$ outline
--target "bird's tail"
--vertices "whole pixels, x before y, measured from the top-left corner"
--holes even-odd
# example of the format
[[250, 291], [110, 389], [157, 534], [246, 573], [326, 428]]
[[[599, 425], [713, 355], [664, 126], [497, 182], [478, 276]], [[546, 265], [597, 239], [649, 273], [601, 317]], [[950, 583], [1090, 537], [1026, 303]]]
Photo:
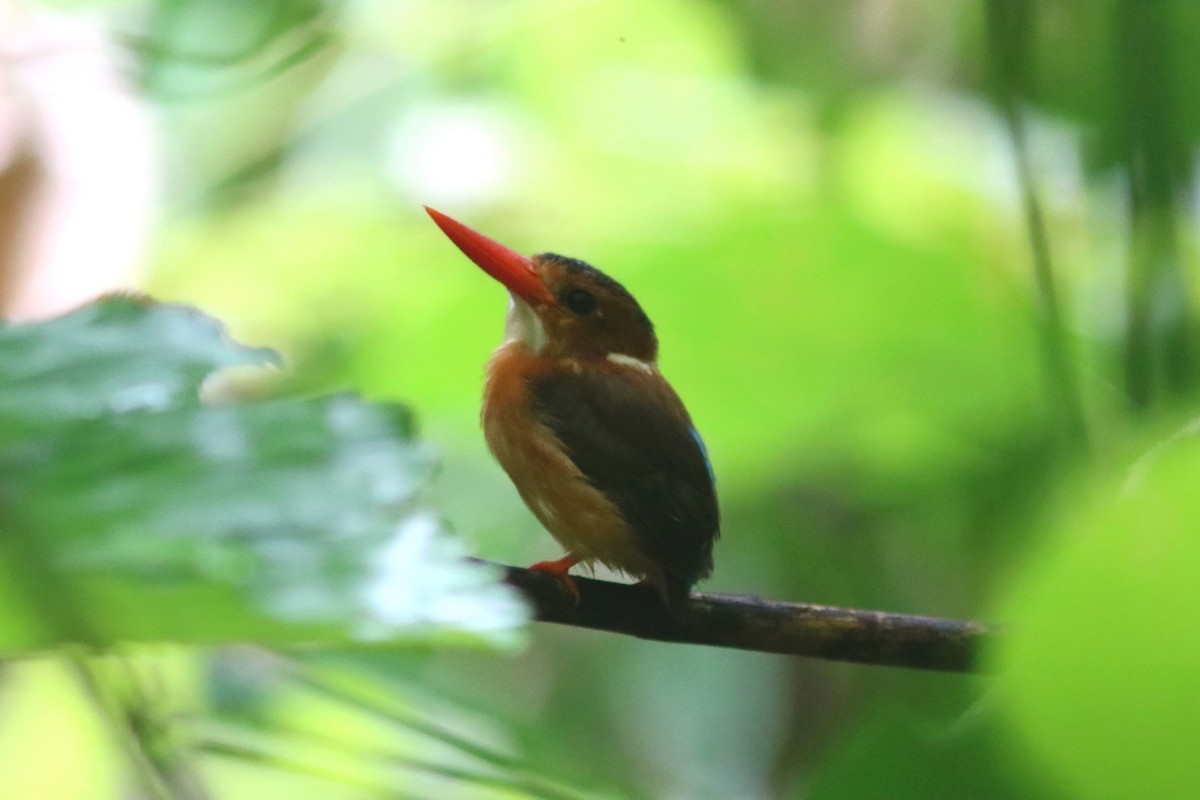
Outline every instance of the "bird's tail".
[[686, 618], [691, 592], [692, 583], [683, 579], [679, 576], [664, 572], [662, 575], [656, 576], [649, 581], [657, 591], [669, 615], [676, 621], [681, 621]]

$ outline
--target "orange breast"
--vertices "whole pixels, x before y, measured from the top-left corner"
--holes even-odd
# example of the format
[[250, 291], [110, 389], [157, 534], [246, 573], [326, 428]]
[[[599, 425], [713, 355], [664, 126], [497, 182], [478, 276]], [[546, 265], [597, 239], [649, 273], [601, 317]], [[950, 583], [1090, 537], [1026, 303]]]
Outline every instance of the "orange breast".
[[482, 417], [483, 428], [490, 450], [512, 480], [529, 509], [565, 549], [587, 563], [595, 561], [637, 577], [644, 577], [657, 569], [642, 552], [615, 504], [590, 483], [567, 454], [561, 442], [535, 415], [529, 381], [548, 372], [569, 366], [533, 354], [521, 342], [509, 342], [498, 349], [488, 366]]

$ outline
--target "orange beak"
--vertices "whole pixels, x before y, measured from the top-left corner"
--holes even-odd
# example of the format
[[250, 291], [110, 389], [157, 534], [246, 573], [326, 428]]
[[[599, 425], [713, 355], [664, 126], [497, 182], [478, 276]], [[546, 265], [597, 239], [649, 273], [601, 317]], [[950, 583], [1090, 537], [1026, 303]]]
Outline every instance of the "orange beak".
[[424, 207], [428, 214], [448, 238], [473, 262], [523, 300], [536, 305], [554, 305], [555, 298], [536, 271], [533, 260], [510, 249], [446, 215], [431, 208]]

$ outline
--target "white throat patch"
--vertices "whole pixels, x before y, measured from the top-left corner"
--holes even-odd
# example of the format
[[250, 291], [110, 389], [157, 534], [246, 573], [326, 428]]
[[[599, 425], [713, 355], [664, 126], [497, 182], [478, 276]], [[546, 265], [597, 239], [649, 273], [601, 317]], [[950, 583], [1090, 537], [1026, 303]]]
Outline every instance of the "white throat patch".
[[505, 342], [519, 341], [524, 344], [534, 353], [541, 353], [547, 342], [545, 330], [539, 317], [528, 303], [510, 293], [510, 301], [505, 324]]
[[646, 362], [624, 354], [618, 353], [608, 353], [607, 360], [614, 363], [639, 369], [648, 373], [652, 373], [656, 370], [654, 364]]

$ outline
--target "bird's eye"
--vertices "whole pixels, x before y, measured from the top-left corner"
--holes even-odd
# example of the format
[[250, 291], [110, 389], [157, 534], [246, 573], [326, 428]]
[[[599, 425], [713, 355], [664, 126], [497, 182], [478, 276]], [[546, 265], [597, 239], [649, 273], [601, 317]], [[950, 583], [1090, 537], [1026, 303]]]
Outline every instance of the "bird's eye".
[[576, 287], [572, 287], [565, 290], [560, 297], [560, 302], [576, 315], [583, 316], [589, 314], [596, 308], [597, 302], [595, 296], [590, 292], [584, 289]]

